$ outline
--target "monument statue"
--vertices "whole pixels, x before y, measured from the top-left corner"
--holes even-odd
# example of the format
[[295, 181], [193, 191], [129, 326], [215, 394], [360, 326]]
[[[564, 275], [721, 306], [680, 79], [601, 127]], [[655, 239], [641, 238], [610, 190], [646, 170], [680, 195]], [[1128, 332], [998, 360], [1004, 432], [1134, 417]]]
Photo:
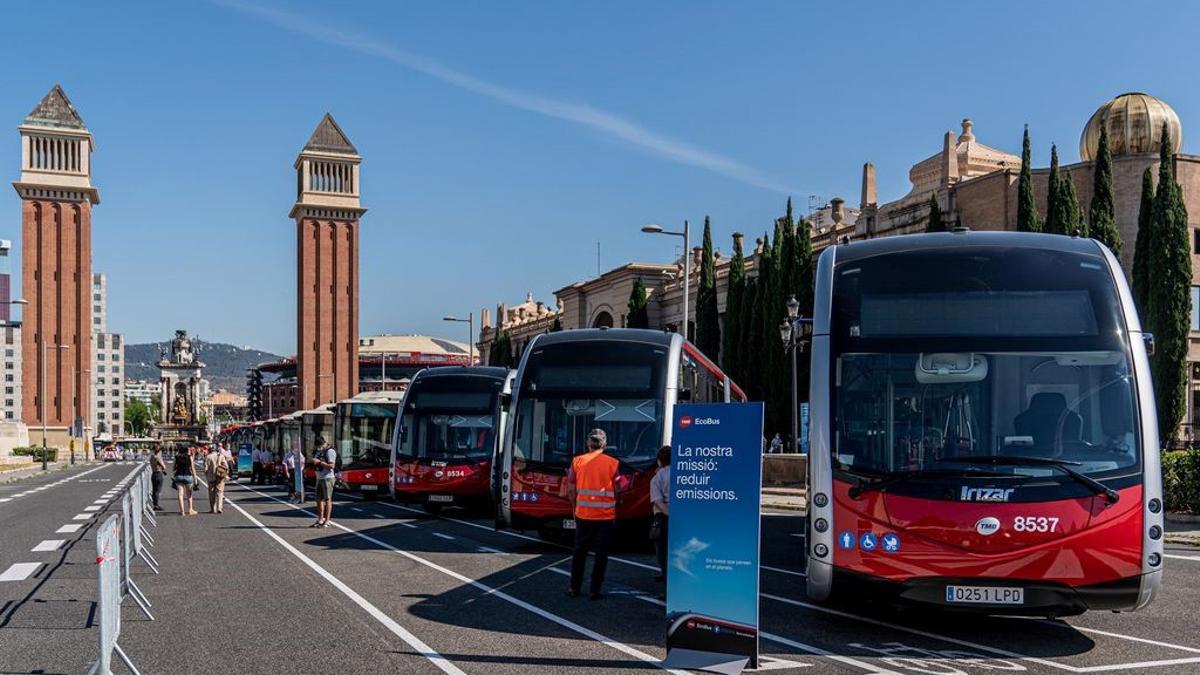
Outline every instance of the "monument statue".
[[192, 348], [192, 344], [187, 334], [187, 330], [176, 330], [176, 335], [172, 342], [171, 353], [171, 362], [177, 364], [191, 364], [195, 362], [195, 357]]
[[181, 426], [189, 424], [191, 421], [185, 394], [180, 394], [175, 397], [175, 402], [172, 411], [171, 418], [174, 423]]
[[168, 352], [164, 345], [161, 349], [161, 357], [157, 365], [160, 371], [159, 421], [152, 431], [155, 437], [165, 439], [201, 439], [207, 436], [206, 426], [197, 424], [201, 414], [200, 409], [202, 373], [205, 364], [197, 359], [193, 343], [186, 330], [176, 330]]

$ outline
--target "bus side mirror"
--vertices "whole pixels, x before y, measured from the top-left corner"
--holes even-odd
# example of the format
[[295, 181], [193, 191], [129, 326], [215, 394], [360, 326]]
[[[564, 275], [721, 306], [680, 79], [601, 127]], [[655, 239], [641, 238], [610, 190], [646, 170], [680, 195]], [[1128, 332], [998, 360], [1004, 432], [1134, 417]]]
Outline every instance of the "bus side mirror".
[[682, 388], [678, 390], [677, 399], [678, 401], [683, 402], [692, 401], [692, 393], [691, 389]]
[[1148, 332], [1143, 332], [1142, 337], [1145, 345], [1145, 349], [1148, 356], [1154, 355], [1155, 351], [1155, 339], [1153, 334]]

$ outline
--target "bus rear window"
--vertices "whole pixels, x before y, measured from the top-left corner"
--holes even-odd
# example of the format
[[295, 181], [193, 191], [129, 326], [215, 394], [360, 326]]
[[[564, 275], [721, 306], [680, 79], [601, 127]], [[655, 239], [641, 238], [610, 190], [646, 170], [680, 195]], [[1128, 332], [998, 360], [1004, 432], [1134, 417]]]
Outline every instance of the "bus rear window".
[[909, 294], [866, 294], [862, 296], [858, 337], [947, 336], [1095, 336], [1099, 330], [1087, 290], [1061, 290], [1057, 291], [982, 291]]

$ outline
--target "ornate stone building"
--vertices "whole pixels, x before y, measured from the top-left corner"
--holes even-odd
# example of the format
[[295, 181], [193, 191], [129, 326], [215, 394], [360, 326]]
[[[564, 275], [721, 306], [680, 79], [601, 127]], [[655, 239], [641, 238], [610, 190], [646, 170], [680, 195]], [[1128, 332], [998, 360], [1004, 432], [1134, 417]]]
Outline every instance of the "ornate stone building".
[[[1093, 165], [1102, 126], [1107, 127], [1112, 155], [1116, 224], [1124, 244], [1119, 258], [1127, 273], [1131, 270], [1137, 227], [1143, 171], [1149, 168], [1157, 181], [1160, 131], [1165, 123], [1168, 129], [1177, 182], [1181, 185], [1193, 235], [1192, 337], [1188, 360], [1191, 365], [1188, 414], [1179, 435], [1183, 438], [1200, 437], [1200, 156], [1180, 153], [1183, 130], [1178, 116], [1167, 103], [1148, 95], [1134, 92], [1120, 95], [1098, 107], [1082, 129], [1079, 150], [1081, 162], [1060, 165], [1060, 174], [1073, 180], [1085, 217], [1092, 195]], [[941, 152], [914, 165], [910, 171], [911, 190], [902, 199], [877, 204], [874, 169], [870, 162], [863, 167], [861, 213], [854, 228], [838, 228], [836, 238], [852, 240], [923, 231], [928, 221], [928, 199], [935, 194], [943, 213], [974, 230], [1015, 230], [1017, 226], [1017, 193], [1020, 157], [976, 142], [970, 120], [964, 120], [961, 133], [956, 139], [947, 131]], [[1033, 169], [1034, 190], [1044, 217], [1049, 168]], [[814, 248], [822, 248], [836, 240], [832, 237], [815, 235]], [[1049, 145], [1033, 131], [1034, 143]]]

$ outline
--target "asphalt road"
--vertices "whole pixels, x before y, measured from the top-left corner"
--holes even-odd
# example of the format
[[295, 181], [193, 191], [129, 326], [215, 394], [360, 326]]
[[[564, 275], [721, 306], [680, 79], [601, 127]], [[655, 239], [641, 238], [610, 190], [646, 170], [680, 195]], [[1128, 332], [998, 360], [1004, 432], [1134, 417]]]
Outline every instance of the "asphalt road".
[[[607, 598], [600, 602], [564, 597], [567, 550], [518, 533], [493, 531], [489, 520], [451, 511], [438, 518], [398, 504], [341, 498], [335, 508], [335, 528], [310, 529], [311, 512], [284, 502], [280, 489], [232, 485], [224, 515], [209, 515], [202, 489], [196, 499], [197, 517], [179, 517], [169, 487], [162, 496], [169, 510], [152, 530], [162, 571], [157, 577], [135, 562], [134, 575], [152, 603], [156, 621], [148, 621], [129, 601], [124, 608], [121, 644], [143, 673], [435, 673], [626, 672], [655, 670], [663, 650], [664, 613], [649, 551], [623, 550], [611, 561]], [[814, 605], [805, 598], [799, 560], [801, 517], [792, 513], [764, 515], [761, 613], [763, 669], [808, 673], [930, 673], [936, 675], [1007, 672], [1200, 672], [1200, 634], [1194, 626], [1200, 602], [1200, 549], [1169, 546], [1164, 593], [1149, 609], [1135, 614], [1092, 613], [1062, 621], [930, 615], [871, 605]], [[113, 511], [105, 494], [135, 466], [109, 465], [72, 469], [0, 487], [0, 578], [15, 565], [37, 563], [27, 579], [0, 582], [0, 673], [84, 673], [96, 652], [94, 534], [99, 517], [74, 518]], [[64, 540], [54, 551], [32, 551], [44, 541]], [[83, 524], [77, 533], [55, 533], [61, 526]]]

